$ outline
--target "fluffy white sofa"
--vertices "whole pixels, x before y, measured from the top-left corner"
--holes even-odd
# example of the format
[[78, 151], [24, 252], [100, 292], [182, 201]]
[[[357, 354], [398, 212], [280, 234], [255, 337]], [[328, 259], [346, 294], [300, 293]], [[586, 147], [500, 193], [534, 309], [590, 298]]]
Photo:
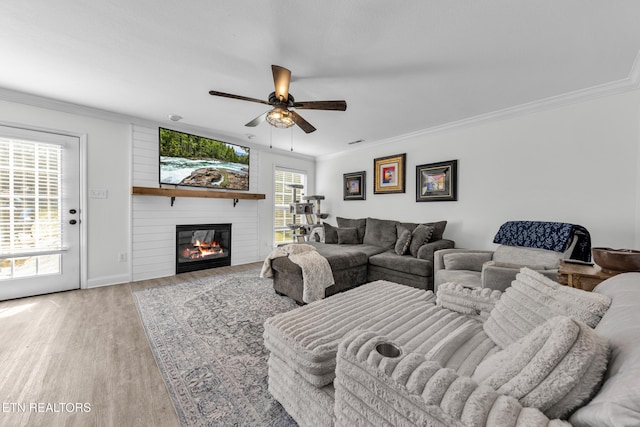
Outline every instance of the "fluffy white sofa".
[[[562, 286], [534, 271], [524, 268], [506, 292], [488, 289], [468, 289], [456, 284], [441, 285], [436, 299], [433, 293], [383, 281], [378, 281], [268, 319], [265, 324], [265, 344], [269, 351], [269, 390], [301, 426], [363, 425], [410, 426], [623, 426], [640, 425], [640, 322], [640, 273], [626, 273], [607, 280], [590, 293]], [[393, 344], [400, 354], [387, 354], [379, 344]]]

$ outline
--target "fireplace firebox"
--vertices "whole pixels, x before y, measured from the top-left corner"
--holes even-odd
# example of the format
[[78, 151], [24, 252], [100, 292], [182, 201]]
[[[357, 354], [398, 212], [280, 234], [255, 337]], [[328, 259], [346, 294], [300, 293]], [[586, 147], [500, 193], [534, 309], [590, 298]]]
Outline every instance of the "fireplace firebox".
[[176, 225], [176, 274], [186, 272], [231, 265], [231, 224], [199, 224], [195, 225]]

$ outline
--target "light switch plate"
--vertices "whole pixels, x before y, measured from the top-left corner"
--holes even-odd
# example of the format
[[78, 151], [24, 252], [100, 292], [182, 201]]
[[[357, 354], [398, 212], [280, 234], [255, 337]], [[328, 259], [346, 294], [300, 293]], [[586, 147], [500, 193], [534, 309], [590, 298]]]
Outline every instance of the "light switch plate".
[[89, 198], [100, 199], [107, 199], [108, 197], [108, 190], [106, 189], [89, 189], [89, 195], [88, 193]]

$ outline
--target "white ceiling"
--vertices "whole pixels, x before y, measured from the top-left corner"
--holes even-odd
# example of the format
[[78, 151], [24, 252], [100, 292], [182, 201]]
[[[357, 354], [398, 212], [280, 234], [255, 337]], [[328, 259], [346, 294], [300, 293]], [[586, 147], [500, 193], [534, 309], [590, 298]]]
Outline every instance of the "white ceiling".
[[[253, 129], [243, 125], [269, 109], [267, 105], [209, 96], [210, 89], [266, 100], [273, 87], [270, 64], [276, 64], [292, 70], [291, 92], [297, 101], [346, 99], [347, 112], [304, 110], [297, 111], [319, 130], [309, 135], [294, 127], [294, 151], [315, 156], [347, 150], [349, 141], [364, 139], [367, 144], [547, 98], [628, 78], [640, 48], [640, 1], [526, 0], [424, 0], [418, 1], [324, 0], [306, 1], [284, 0], [177, 0], [3, 0], [0, 9], [0, 87], [164, 123], [170, 128], [169, 114], [183, 115], [182, 126], [208, 129], [215, 134], [247, 141], [246, 133], [255, 134], [250, 143], [269, 145], [271, 128], [266, 122]], [[288, 149], [292, 131], [273, 129], [273, 147]]]

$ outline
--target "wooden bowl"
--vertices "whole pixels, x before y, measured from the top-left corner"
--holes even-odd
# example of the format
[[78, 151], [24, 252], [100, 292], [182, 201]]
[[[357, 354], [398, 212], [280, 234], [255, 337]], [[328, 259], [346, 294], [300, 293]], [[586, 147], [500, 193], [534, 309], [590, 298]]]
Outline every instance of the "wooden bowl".
[[601, 267], [602, 271], [606, 273], [615, 273], [640, 271], [640, 251], [628, 249], [616, 249], [600, 247], [594, 247], [592, 251], [594, 262]]

